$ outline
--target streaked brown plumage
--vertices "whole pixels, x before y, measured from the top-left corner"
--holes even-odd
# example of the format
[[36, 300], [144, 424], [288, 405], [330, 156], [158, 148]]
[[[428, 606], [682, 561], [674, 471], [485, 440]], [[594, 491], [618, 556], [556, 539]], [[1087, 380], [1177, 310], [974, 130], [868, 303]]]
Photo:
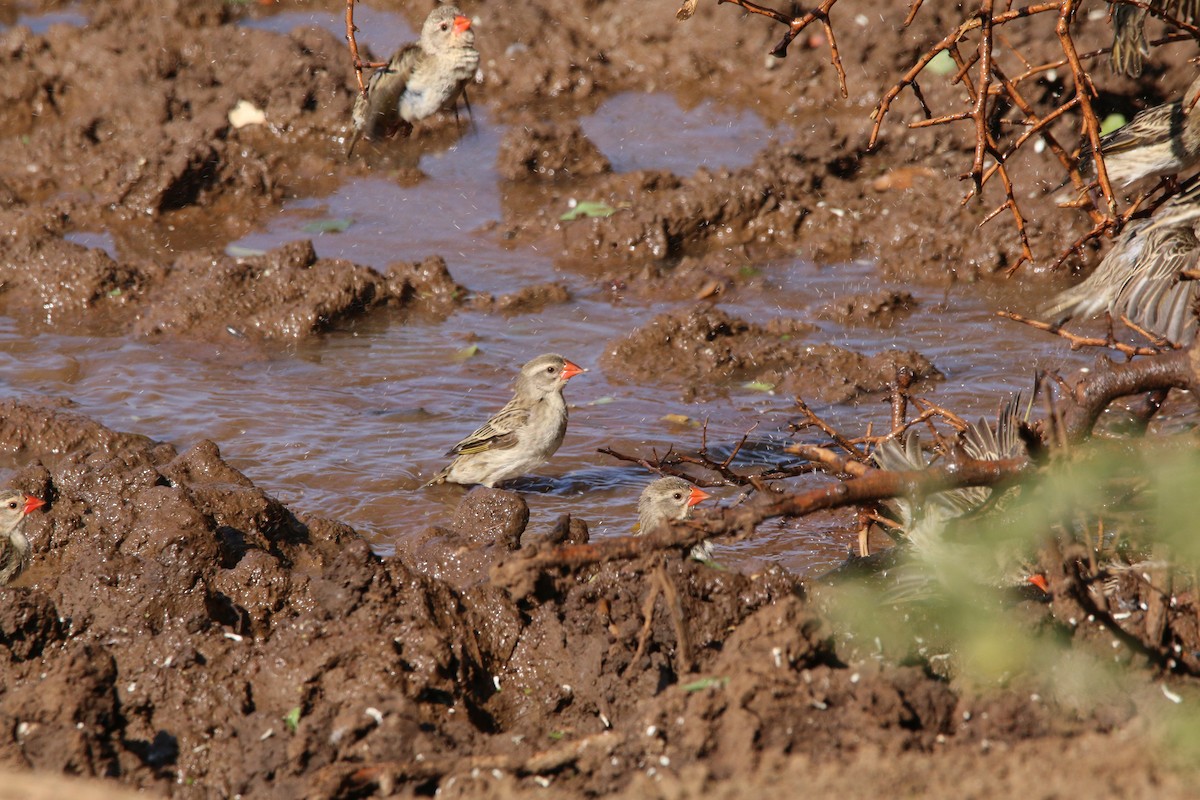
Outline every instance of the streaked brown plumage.
[[[1196, 102], [1200, 94], [1200, 77], [1196, 77], [1180, 99], [1141, 111], [1127, 124], [1103, 137], [1100, 142], [1106, 170], [1110, 181], [1114, 185], [1127, 186], [1143, 178], [1177, 174], [1200, 163], [1200, 103]], [[1088, 175], [1095, 173], [1091, 147], [1087, 143], [1081, 148], [1078, 159], [1081, 171]]]
[[1148, 219], [1137, 220], [1128, 225], [1095, 270], [1085, 281], [1061, 293], [1039, 314], [1058, 326], [1075, 317], [1090, 317], [1107, 312], [1114, 320], [1124, 316], [1143, 329], [1177, 343], [1188, 344], [1195, 338], [1197, 327], [1195, 307], [1200, 297], [1200, 282], [1181, 279], [1181, 271], [1195, 269], [1200, 261], [1200, 239], [1197, 235], [1197, 226], [1200, 221], [1200, 190], [1198, 186], [1173, 198]]
[[[1145, 23], [1149, 14], [1148, 10], [1134, 6], [1120, 4], [1112, 6], [1113, 43], [1110, 58], [1110, 67], [1115, 74], [1136, 77], [1141, 76], [1145, 57], [1151, 55], [1145, 32]], [[1150, 6], [1181, 21], [1195, 24], [1200, 16], [1200, 0], [1150, 0]]]
[[407, 134], [414, 122], [430, 116], [445, 106], [454, 106], [478, 68], [479, 54], [474, 45], [474, 35], [470, 20], [455, 7], [446, 5], [437, 7], [425, 20], [419, 42], [405, 45], [393, 54], [388, 64], [372, 74], [367, 85], [367, 93], [356, 97], [352, 111], [353, 132], [348, 143], [347, 156], [351, 155], [359, 138], [375, 139], [389, 137], [401, 131]]
[[454, 460], [431, 480], [430, 484], [449, 482], [464, 484], [479, 484], [490, 487], [507, 478], [521, 475], [545, 462], [560, 446], [566, 431], [569, 413], [561, 392], [567, 380], [586, 371], [557, 354], [545, 354], [525, 363], [515, 383], [514, 396], [505, 407], [446, 454], [455, 456]]
[[28, 562], [30, 547], [29, 541], [21, 530], [23, 521], [27, 514], [45, 504], [41, 499], [13, 490], [6, 490], [0, 493], [0, 586], [6, 585], [20, 575]]

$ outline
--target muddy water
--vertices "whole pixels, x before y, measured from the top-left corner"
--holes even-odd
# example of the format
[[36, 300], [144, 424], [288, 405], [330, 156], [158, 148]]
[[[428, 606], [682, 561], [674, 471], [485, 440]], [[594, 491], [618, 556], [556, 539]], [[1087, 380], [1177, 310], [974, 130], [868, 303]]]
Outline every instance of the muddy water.
[[[737, 387], [712, 402], [686, 403], [668, 386], [622, 384], [597, 368], [606, 344], [673, 304], [618, 303], [592, 278], [558, 269], [550, 255], [530, 248], [510, 249], [491, 225], [505, 214], [537, 213], [519, 197], [505, 197], [493, 167], [503, 131], [477, 103], [474, 127], [455, 143], [425, 137], [367, 156], [371, 170], [357, 170], [328, 195], [291, 201], [265, 226], [233, 242], [210, 241], [209, 246], [266, 249], [298, 238], [313, 238], [320, 256], [342, 257], [380, 268], [393, 261], [443, 255], [456, 279], [476, 291], [504, 293], [535, 282], [560, 281], [570, 287], [574, 301], [525, 317], [463, 311], [444, 322], [403, 321], [382, 315], [313, 342], [264, 350], [233, 340], [221, 346], [62, 334], [9, 318], [0, 318], [0, 370], [9, 392], [36, 392], [71, 398], [81, 411], [114, 428], [144, 433], [185, 447], [204, 437], [220, 444], [226, 458], [294, 508], [344, 520], [368, 536], [386, 554], [398, 538], [447, 520], [462, 493], [457, 487], [421, 488], [444, 461], [441, 454], [505, 402], [514, 367], [541, 352], [556, 351], [593, 370], [567, 387], [572, 416], [566, 442], [539, 479], [525, 483], [532, 511], [531, 532], [542, 533], [564, 510], [582, 516], [599, 535], [627, 533], [634, 519], [637, 495], [649, 477], [644, 470], [597, 454], [601, 446], [638, 454], [699, 446], [700, 430], [662, 421], [670, 413], [708, 421], [709, 443], [720, 454], [755, 425], [747, 458], [780, 461], [787, 425], [796, 418], [791, 398]], [[1066, 355], [1043, 335], [997, 320], [979, 295], [915, 286], [918, 310], [889, 329], [821, 323], [812, 338], [871, 353], [892, 347], [921, 350], [947, 376], [944, 383], [926, 388], [937, 401], [964, 414], [992, 413], [1000, 394], [1029, 387], [1036, 363], [1061, 364]], [[687, 107], [668, 95], [614, 97], [583, 125], [618, 169], [657, 167], [688, 175], [699, 166], [744, 165], [777, 131], [750, 112], [727, 113], [708, 103]], [[776, 316], [806, 316], [831, 299], [880, 287], [874, 264], [857, 263], [817, 267], [799, 258], [754, 266], [760, 275], [722, 306], [735, 315], [761, 322]], [[738, 570], [773, 561], [797, 572], [810, 572], [839, 561], [853, 537], [845, 518], [832, 516], [765, 526], [756, 540], [718, 550], [719, 559]], [[887, 404], [870, 397], [856, 405], [814, 408], [848, 432], [886, 423]], [[90, 231], [75, 239], [120, 252], [121, 234]], [[395, 29], [398, 41], [411, 34], [398, 15], [377, 14], [371, 29]], [[271, 17], [262, 23], [285, 30], [313, 22], [305, 12]], [[325, 219], [350, 220], [346, 232], [314, 234], [304, 226]], [[725, 504], [738, 494], [731, 488], [712, 492]], [[471, 342], [480, 349], [465, 361], [456, 357]]]

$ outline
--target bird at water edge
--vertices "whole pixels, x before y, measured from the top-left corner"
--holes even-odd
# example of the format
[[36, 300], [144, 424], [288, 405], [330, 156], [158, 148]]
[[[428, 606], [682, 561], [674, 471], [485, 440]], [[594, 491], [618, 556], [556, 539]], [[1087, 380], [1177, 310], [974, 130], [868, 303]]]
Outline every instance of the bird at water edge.
[[[689, 518], [693, 507], [711, 496], [682, 478], [676, 477], [662, 477], [648, 484], [640, 495], [638, 506], [639, 520], [635, 530], [635, 535], [640, 535], [670, 521], [681, 521]], [[712, 561], [712, 544], [706, 541], [694, 546], [688, 555], [693, 559], [699, 561]]]
[[568, 411], [562, 392], [567, 380], [586, 371], [558, 354], [544, 354], [524, 364], [514, 384], [514, 396], [501, 410], [447, 453], [456, 457], [430, 481], [429, 485], [444, 483], [475, 484], [491, 487], [502, 480], [524, 474], [543, 463], [556, 452], [563, 440], [568, 423]]
[[46, 504], [44, 500], [14, 490], [0, 491], [0, 586], [6, 585], [20, 575], [29, 560], [30, 544], [21, 529], [25, 517], [34, 510]]
[[348, 158], [360, 138], [374, 139], [391, 137], [402, 130], [406, 136], [415, 122], [427, 118], [444, 107], [456, 107], [460, 95], [466, 100], [465, 88], [478, 68], [479, 54], [474, 45], [475, 38], [470, 19], [454, 6], [446, 5], [434, 9], [423, 24], [420, 40], [403, 46], [393, 54], [387, 65], [376, 70], [369, 79], [365, 95], [360, 93], [355, 99], [352, 111], [352, 132], [347, 149]]

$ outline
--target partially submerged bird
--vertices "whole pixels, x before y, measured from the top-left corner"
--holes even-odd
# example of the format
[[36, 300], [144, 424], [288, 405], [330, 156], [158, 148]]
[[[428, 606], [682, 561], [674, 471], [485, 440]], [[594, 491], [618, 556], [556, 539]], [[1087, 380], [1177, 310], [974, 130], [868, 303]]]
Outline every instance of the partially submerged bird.
[[[1143, 178], [1173, 175], [1186, 170], [1200, 163], [1200, 109], [1196, 108], [1200, 92], [1200, 77], [1196, 77], [1180, 99], [1141, 111], [1128, 123], [1100, 139], [1100, 150], [1110, 182], [1115, 185], [1127, 186]], [[1087, 176], [1096, 174], [1090, 143], [1085, 143], [1078, 156], [1079, 169]]]
[[1072, 318], [1093, 316], [1106, 312], [1114, 319], [1125, 317], [1143, 329], [1175, 343], [1188, 344], [1195, 338], [1197, 327], [1195, 305], [1200, 296], [1200, 282], [1183, 278], [1182, 272], [1196, 269], [1200, 256], [1200, 240], [1197, 236], [1197, 225], [1200, 221], [1200, 189], [1199, 185], [1173, 198], [1149, 218], [1135, 221], [1128, 225], [1091, 275], [1081, 283], [1061, 293], [1040, 311], [1040, 316], [1058, 326]]
[[30, 544], [21, 529], [25, 516], [46, 503], [42, 500], [15, 490], [6, 490], [0, 493], [0, 586], [6, 585], [20, 575], [29, 560]]
[[[899, 566], [890, 577], [889, 600], [899, 602], [928, 596], [937, 583], [952, 573], [969, 574], [975, 582], [993, 584], [1020, 583], [1020, 561], [1015, 555], [995, 546], [995, 542], [951, 541], [946, 533], [955, 521], [977, 513], [993, 500], [994, 489], [976, 486], [953, 489], [921, 497], [897, 498], [886, 503], [900, 522], [900, 538], [910, 546], [913, 558]], [[994, 429], [983, 419], [970, 425], [962, 437], [961, 446], [966, 455], [976, 460], [995, 461], [1017, 458], [1025, 454], [1025, 446], [1020, 437], [1019, 393], [1005, 404]], [[873, 458], [880, 469], [896, 471], [921, 471], [930, 467], [921, 449], [917, 430], [911, 427], [902, 443], [894, 439], [885, 440], [874, 452]]]
[[[662, 477], [648, 484], [640, 495], [638, 506], [639, 520], [634, 533], [638, 535], [649, 531], [666, 522], [684, 520], [690, 517], [692, 508], [711, 496], [682, 478], [676, 477]], [[688, 556], [698, 561], [712, 561], [712, 544], [706, 540], [692, 548]]]
[[504, 479], [521, 475], [543, 463], [556, 452], [563, 440], [568, 422], [568, 410], [561, 392], [567, 381], [586, 370], [556, 354], [544, 354], [526, 363], [516, 379], [514, 396], [505, 407], [447, 453], [456, 458], [430, 481], [430, 485], [447, 482], [493, 486]]
[[387, 138], [401, 131], [408, 135], [413, 123], [432, 115], [444, 107], [456, 107], [459, 96], [465, 97], [465, 88], [478, 68], [479, 54], [475, 47], [471, 20], [454, 6], [446, 5], [434, 9], [424, 22], [419, 42], [405, 45], [393, 54], [387, 65], [376, 70], [369, 79], [365, 93], [356, 97], [352, 111], [353, 130], [347, 148], [348, 158], [361, 136], [370, 139]]

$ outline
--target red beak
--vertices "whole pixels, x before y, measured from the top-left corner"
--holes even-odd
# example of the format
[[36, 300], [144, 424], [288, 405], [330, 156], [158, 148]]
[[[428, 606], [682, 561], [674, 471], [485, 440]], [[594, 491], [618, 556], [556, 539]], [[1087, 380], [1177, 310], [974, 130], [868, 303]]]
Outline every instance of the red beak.
[[25, 496], [26, 503], [23, 509], [23, 515], [29, 514], [32, 511], [45, 505], [45, 501], [39, 498], [29, 495]]
[[461, 15], [455, 17], [453, 27], [453, 32], [456, 34], [460, 34], [469, 29], [471, 25], [471, 21], [468, 17]]
[[1046, 577], [1040, 574], [1035, 574], [1028, 577], [1027, 582], [1041, 590], [1045, 594], [1049, 595], [1050, 591]]
[[564, 360], [564, 366], [562, 374], [564, 380], [566, 380], [587, 371], [570, 361]]
[[690, 507], [694, 506], [712, 496], [697, 487], [692, 487], [687, 504]]

